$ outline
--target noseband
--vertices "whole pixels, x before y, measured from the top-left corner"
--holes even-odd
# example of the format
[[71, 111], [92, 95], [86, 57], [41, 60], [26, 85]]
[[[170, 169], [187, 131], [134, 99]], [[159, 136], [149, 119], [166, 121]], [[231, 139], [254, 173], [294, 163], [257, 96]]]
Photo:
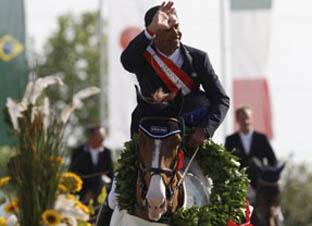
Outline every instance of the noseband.
[[[184, 131], [182, 122], [175, 118], [167, 117], [146, 117], [141, 120], [139, 125], [139, 129], [143, 132], [149, 137], [153, 139], [164, 139], [179, 133], [183, 138], [183, 131]], [[174, 183], [174, 179], [177, 174], [179, 169], [177, 169], [178, 164], [179, 160], [179, 153], [171, 164], [170, 168], [162, 168], [160, 165], [160, 161], [157, 168], [153, 167], [146, 168], [139, 160], [139, 171], [141, 195], [142, 200], [146, 203], [144, 200], [148, 189], [148, 187], [145, 182], [144, 177], [147, 173], [151, 173], [151, 177], [154, 175], [159, 175], [162, 179], [165, 185], [166, 189], [166, 199], [172, 202], [173, 197], [174, 193], [177, 189]], [[164, 175], [169, 178], [169, 183], [165, 183]], [[139, 148], [136, 149], [139, 151]]]

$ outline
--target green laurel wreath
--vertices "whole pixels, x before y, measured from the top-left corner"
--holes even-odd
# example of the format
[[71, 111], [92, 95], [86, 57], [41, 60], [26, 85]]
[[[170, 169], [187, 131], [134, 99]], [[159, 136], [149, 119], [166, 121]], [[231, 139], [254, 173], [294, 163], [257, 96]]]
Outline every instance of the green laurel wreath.
[[[221, 145], [219, 145], [210, 140], [208, 140], [201, 146], [196, 158], [205, 175], [208, 175], [213, 181], [213, 186], [209, 204], [202, 207], [193, 207], [188, 209], [180, 208], [172, 217], [169, 222], [163, 222], [173, 226], [226, 226], [229, 220], [233, 220], [241, 224], [245, 215], [246, 197], [249, 181], [246, 176], [245, 169], [240, 169], [237, 157], [234, 156]], [[116, 190], [119, 207], [128, 211], [128, 213], [133, 214], [136, 199], [135, 188], [137, 180], [138, 162], [136, 158], [136, 148], [135, 141], [130, 141], [125, 143], [125, 147], [118, 162], [116, 181]], [[186, 152], [186, 157], [190, 154]]]

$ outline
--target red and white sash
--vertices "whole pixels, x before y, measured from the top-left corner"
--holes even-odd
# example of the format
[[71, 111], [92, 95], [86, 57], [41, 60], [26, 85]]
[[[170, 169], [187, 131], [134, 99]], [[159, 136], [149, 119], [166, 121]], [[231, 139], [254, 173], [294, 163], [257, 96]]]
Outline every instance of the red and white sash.
[[169, 59], [162, 55], [157, 53], [151, 46], [148, 46], [144, 54], [145, 57], [149, 64], [152, 66], [156, 73], [165, 84], [170, 91], [173, 92], [177, 92], [180, 88], [182, 92], [185, 95], [189, 93], [193, 90], [197, 90], [197, 87], [191, 78], [182, 70], [178, 67]]

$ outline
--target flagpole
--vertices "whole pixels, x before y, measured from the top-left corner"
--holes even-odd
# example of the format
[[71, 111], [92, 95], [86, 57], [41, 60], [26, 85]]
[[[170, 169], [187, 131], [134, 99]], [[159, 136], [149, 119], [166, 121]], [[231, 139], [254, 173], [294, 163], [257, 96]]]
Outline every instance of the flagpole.
[[[219, 7], [220, 35], [220, 54], [221, 70], [222, 82], [227, 93], [231, 98], [232, 94], [232, 80], [229, 71], [229, 62], [230, 62], [229, 58], [230, 54], [229, 49], [230, 44], [229, 39], [229, 25], [228, 21], [229, 3], [230, 0], [219, 0]], [[222, 125], [223, 131], [223, 136], [224, 140], [227, 135], [231, 130], [232, 115], [232, 111], [231, 108], [230, 108], [226, 118], [225, 119]]]
[[106, 108], [107, 107], [106, 100], [107, 93], [106, 80], [107, 82], [106, 77], [105, 70], [106, 60], [105, 47], [103, 42], [104, 40], [104, 35], [103, 37], [104, 32], [103, 13], [103, 4], [104, 0], [99, 0], [98, 15], [98, 32], [99, 52], [99, 85], [101, 92], [100, 90], [99, 107], [99, 112], [100, 122], [101, 126], [107, 128], [107, 112], [108, 112]]

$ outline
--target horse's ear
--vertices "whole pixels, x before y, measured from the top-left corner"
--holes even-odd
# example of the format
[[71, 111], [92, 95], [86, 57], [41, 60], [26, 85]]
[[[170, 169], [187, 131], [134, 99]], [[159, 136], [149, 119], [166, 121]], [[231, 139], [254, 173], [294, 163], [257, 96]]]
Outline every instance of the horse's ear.
[[174, 101], [174, 109], [175, 107], [174, 111], [178, 114], [176, 115], [180, 115], [182, 111], [184, 101], [184, 97], [182, 93], [181, 88], [176, 94]]
[[278, 166], [276, 168], [276, 172], [279, 174], [283, 171], [286, 165], [286, 163], [285, 162], [278, 164]]
[[254, 177], [255, 180], [257, 180], [263, 172], [263, 165], [261, 161], [261, 160], [256, 157], [252, 157], [249, 161], [249, 169], [251, 173], [252, 177]]

